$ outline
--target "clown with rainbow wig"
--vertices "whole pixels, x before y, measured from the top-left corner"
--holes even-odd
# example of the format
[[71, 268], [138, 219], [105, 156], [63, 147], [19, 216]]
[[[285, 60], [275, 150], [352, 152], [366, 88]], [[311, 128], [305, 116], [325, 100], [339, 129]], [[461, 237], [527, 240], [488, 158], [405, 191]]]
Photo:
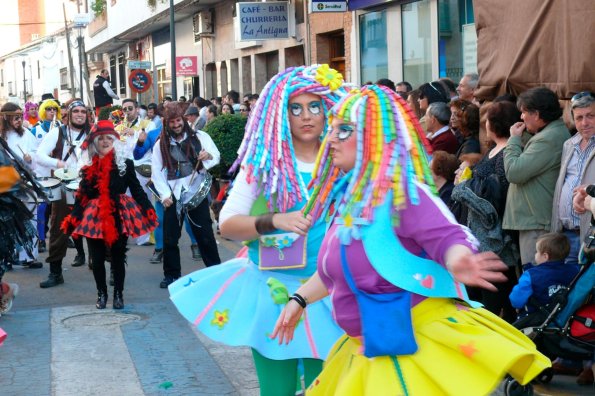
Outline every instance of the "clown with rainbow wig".
[[234, 259], [224, 264], [191, 273], [169, 286], [171, 299], [183, 316], [211, 339], [230, 345], [251, 346], [259, 380], [261, 395], [295, 395], [299, 360], [303, 367], [305, 384], [309, 385], [322, 369], [322, 361], [342, 332], [331, 316], [330, 301], [325, 299], [309, 305], [295, 330], [294, 342], [290, 345], [279, 345], [270, 338], [276, 319], [290, 299], [300, 299], [293, 293], [316, 271], [316, 261], [326, 227], [324, 222], [313, 224], [310, 216], [305, 216], [302, 211], [314, 189], [308, 187], [323, 134], [327, 127], [326, 115], [345, 93], [342, 75], [324, 64], [305, 67], [292, 67], [273, 77], [264, 88], [247, 122], [245, 135], [234, 168], [241, 167], [229, 197], [220, 214], [221, 235], [230, 239], [246, 241], [247, 257]]
[[[372, 85], [352, 91], [333, 107], [329, 121], [331, 128], [322, 145], [311, 184], [315, 189], [303, 213], [315, 222], [321, 218], [329, 224], [318, 258], [318, 271], [295, 292], [310, 305], [330, 294], [334, 317], [346, 334], [335, 345], [327, 358], [323, 372], [310, 386], [307, 395], [437, 395], [490, 394], [507, 373], [524, 385], [550, 365], [549, 360], [537, 351], [534, 344], [520, 332], [499, 318], [468, 299], [464, 284], [495, 290], [493, 283], [501, 281], [506, 267], [493, 252], [476, 254], [476, 240], [465, 227], [459, 225], [436, 194], [428, 164], [427, 143], [409, 107], [396, 93], [385, 87]], [[279, 343], [290, 345], [304, 315], [304, 306], [292, 298], [281, 314], [273, 332]]]

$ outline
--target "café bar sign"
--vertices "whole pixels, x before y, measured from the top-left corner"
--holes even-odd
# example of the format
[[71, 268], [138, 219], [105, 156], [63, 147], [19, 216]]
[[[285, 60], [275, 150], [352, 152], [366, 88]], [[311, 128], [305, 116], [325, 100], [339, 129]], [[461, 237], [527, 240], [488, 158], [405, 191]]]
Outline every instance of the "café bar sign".
[[289, 1], [276, 1], [274, 2], [243, 2], [237, 3], [240, 26], [240, 37], [241, 41], [280, 39], [286, 39], [290, 37], [289, 30]]

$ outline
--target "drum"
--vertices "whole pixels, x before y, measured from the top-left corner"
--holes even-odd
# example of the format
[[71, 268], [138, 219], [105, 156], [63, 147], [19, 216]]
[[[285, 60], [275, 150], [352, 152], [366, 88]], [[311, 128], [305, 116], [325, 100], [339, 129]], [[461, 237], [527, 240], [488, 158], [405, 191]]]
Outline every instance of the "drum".
[[63, 192], [65, 196], [66, 202], [69, 205], [74, 205], [75, 201], [75, 195], [77, 190], [78, 190], [80, 182], [80, 178], [79, 180], [76, 180], [66, 183], [63, 184]]
[[51, 177], [45, 177], [38, 179], [38, 181], [50, 202], [59, 201], [62, 197], [62, 193], [61, 182], [59, 179]]
[[61, 180], [62, 182], [67, 183], [71, 181], [73, 181], [79, 178], [79, 176], [78, 172], [73, 169], [61, 168], [59, 169], [54, 170], [53, 175], [55, 177]]
[[180, 200], [184, 208], [189, 211], [197, 207], [207, 196], [209, 194], [212, 183], [212, 177], [207, 171], [205, 174], [201, 173], [196, 177], [194, 178], [193, 182], [186, 191], [183, 190], [181, 194]]

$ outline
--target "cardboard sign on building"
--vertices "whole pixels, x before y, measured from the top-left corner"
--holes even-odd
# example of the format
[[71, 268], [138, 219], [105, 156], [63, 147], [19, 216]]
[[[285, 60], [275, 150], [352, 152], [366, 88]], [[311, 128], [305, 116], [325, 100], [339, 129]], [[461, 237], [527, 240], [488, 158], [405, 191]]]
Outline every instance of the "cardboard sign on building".
[[240, 24], [240, 36], [242, 41], [280, 39], [286, 39], [290, 37], [289, 1], [278, 1], [278, 2], [256, 3], [258, 2], [242, 3], [237, 3], [238, 16]]

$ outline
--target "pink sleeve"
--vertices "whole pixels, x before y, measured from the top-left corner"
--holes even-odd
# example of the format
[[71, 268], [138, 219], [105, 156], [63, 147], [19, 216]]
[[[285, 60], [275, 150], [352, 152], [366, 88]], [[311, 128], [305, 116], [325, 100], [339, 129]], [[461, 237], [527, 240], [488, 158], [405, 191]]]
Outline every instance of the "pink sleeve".
[[417, 205], [408, 202], [407, 207], [400, 211], [400, 225], [396, 228], [396, 232], [404, 246], [411, 252], [417, 255], [424, 255], [443, 265], [445, 253], [452, 245], [459, 244], [467, 246], [473, 251], [477, 251], [478, 243], [468, 228], [459, 224], [443, 201], [433, 195], [427, 186], [417, 183], [416, 184], [419, 201]]

